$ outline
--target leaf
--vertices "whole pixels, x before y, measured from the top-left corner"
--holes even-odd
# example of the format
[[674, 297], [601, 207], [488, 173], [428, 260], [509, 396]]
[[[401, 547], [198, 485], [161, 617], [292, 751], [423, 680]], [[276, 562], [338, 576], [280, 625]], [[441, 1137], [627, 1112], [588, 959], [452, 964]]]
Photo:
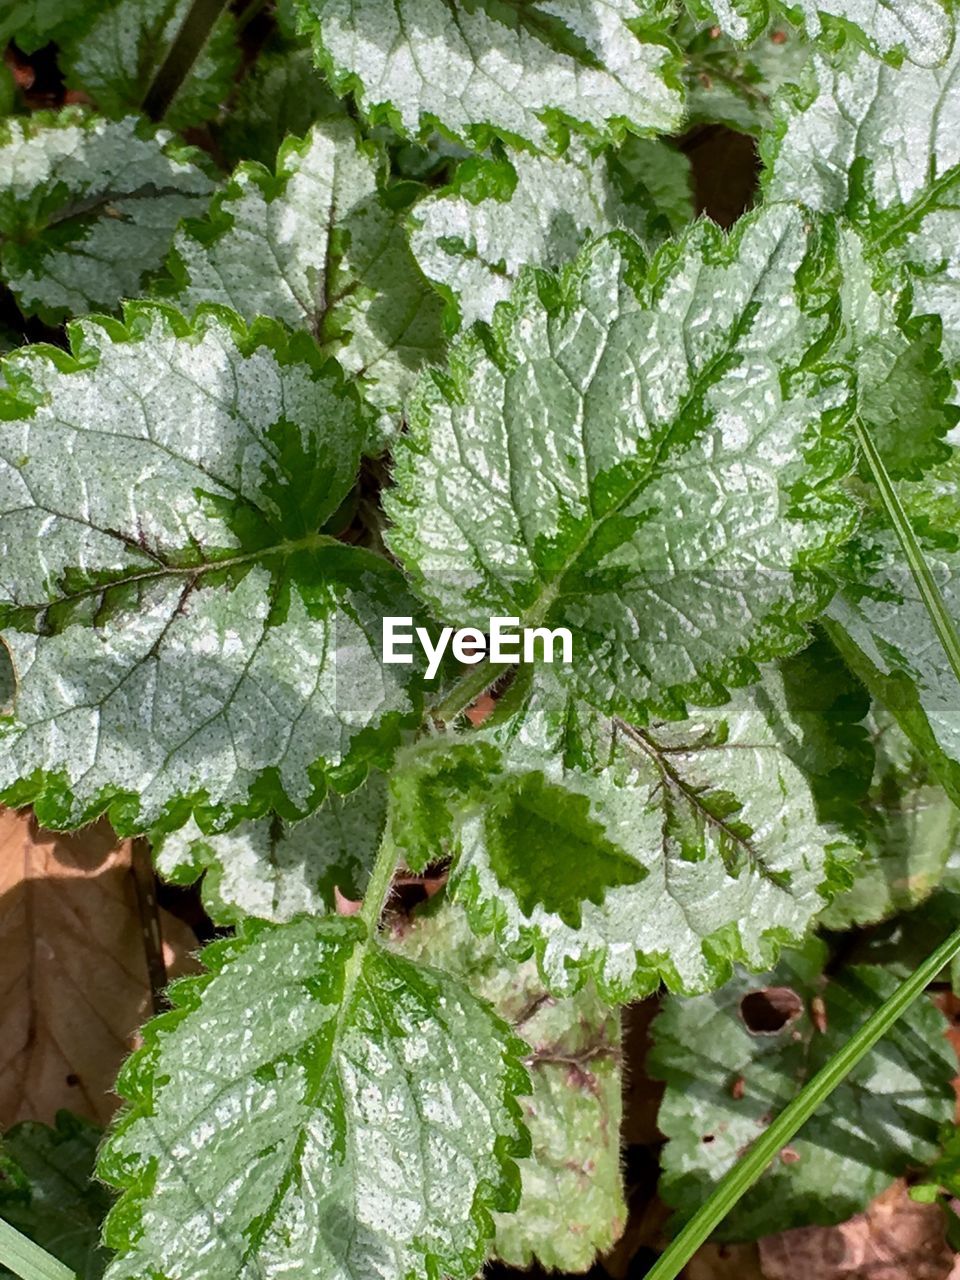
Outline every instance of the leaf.
[[[114, 119], [141, 109], [146, 91], [164, 60], [190, 8], [191, 0], [106, 0], [105, 4], [88, 7], [82, 24], [78, 23], [63, 43], [62, 60], [68, 85], [89, 95], [100, 111]], [[211, 119], [227, 96], [240, 60], [234, 21], [228, 10], [221, 15], [163, 118], [171, 129], [181, 130]]]
[[817, 343], [830, 341], [822, 289], [830, 278], [830, 245], [807, 230], [796, 211], [780, 205], [743, 220], [730, 238], [703, 221], [647, 265], [634, 239], [614, 234], [593, 246], [559, 279], [530, 272], [498, 316], [490, 343], [469, 336], [452, 353], [450, 374], [425, 375], [409, 411], [410, 429], [395, 451], [395, 487], [385, 496], [391, 549], [444, 623], [488, 627], [491, 616], [518, 616], [523, 627], [566, 625], [575, 638], [571, 683], [595, 705], [637, 721], [652, 713], [682, 717], [685, 701], [716, 703], [726, 686], [755, 678], [754, 663], [803, 646], [804, 625], [827, 601], [816, 568], [847, 537], [854, 517], [839, 480], [851, 460], [842, 384], [821, 378]]
[[854, 885], [835, 899], [820, 917], [827, 928], [842, 929], [880, 922], [912, 909], [926, 900], [945, 878], [960, 846], [960, 810], [931, 778], [929, 770], [888, 714], [881, 711], [872, 724], [878, 751], [876, 769], [862, 827], [864, 854], [856, 868]]
[[[114, 1079], [150, 1003], [150, 986], [129, 841], [120, 845], [105, 824], [65, 837], [40, 830], [30, 815], [4, 811], [0, 815], [0, 1027], [0, 1130], [23, 1120], [51, 1122], [62, 1107], [104, 1124], [115, 1110]], [[183, 972], [195, 939], [182, 923], [163, 912], [161, 918], [168, 967]]]
[[219, 149], [231, 166], [242, 160], [254, 160], [272, 169], [275, 164], [280, 145], [290, 134], [301, 138], [316, 121], [345, 115], [345, 106], [332, 92], [314, 68], [310, 48], [279, 46], [262, 51], [236, 89], [231, 110], [222, 122], [214, 126]]
[[158, 1280], [216, 1280], [296, 1272], [359, 1280], [445, 1275], [468, 1280], [481, 1267], [493, 1209], [510, 1209], [516, 1202], [519, 1176], [509, 1156], [526, 1154], [515, 1094], [527, 1089], [518, 1043], [499, 1020], [454, 980], [389, 953], [366, 939], [361, 921], [330, 917], [278, 926], [243, 924], [237, 938], [216, 944], [203, 954], [211, 975], [173, 988], [174, 1011], [145, 1028], [145, 1049], [131, 1060], [120, 1082], [132, 1105], [106, 1142], [98, 1172], [125, 1192], [106, 1224], [106, 1242], [123, 1254], [107, 1270], [109, 1280], [150, 1275]]
[[518, 1162], [522, 1184], [521, 1201], [515, 1213], [495, 1215], [494, 1256], [513, 1267], [530, 1267], [535, 1260], [546, 1269], [574, 1272], [588, 1271], [598, 1252], [609, 1250], [622, 1229], [626, 1214], [620, 1172], [621, 1067], [619, 1019], [588, 986], [572, 998], [556, 1000], [545, 992], [532, 961], [518, 963], [507, 960], [492, 941], [474, 936], [460, 907], [442, 901], [430, 913], [419, 912], [408, 928], [397, 932], [391, 942], [402, 955], [453, 974], [477, 996], [490, 1002], [495, 1010], [530, 1045], [526, 1058], [533, 1089], [522, 1104], [532, 1143], [532, 1155]]
[[806, 1280], [848, 1280], [857, 1276], [868, 1276], [872, 1280], [950, 1280], [956, 1273], [956, 1256], [944, 1237], [944, 1213], [936, 1206], [915, 1203], [905, 1182], [899, 1180], [869, 1205], [864, 1213], [837, 1227], [803, 1227], [760, 1241], [760, 1254], [765, 1280], [792, 1280], [799, 1274]]
[[432, 0], [294, 0], [302, 30], [313, 37], [318, 61], [338, 93], [355, 92], [361, 110], [376, 123], [384, 120], [411, 137], [425, 136], [435, 125], [462, 141], [483, 145], [492, 135], [549, 149], [567, 125], [603, 142], [618, 139], [624, 131], [669, 132], [681, 125], [682, 107], [675, 56], [663, 33], [660, 7], [648, 0], [542, 0], [521, 4], [514, 0], [482, 0], [453, 4]]
[[412, 668], [381, 665], [381, 616], [396, 607], [416, 612], [394, 567], [362, 548], [340, 545], [323, 531], [352, 485], [368, 424], [355, 394], [306, 337], [289, 336], [266, 320], [248, 330], [227, 311], [203, 314], [191, 326], [169, 308], [139, 304], [128, 310], [127, 326], [96, 319], [73, 328], [74, 355], [28, 348], [9, 358], [0, 419], [0, 553], [0, 619], [19, 679], [14, 719], [1, 724], [0, 790], [10, 803], [33, 802], [46, 825], [74, 826], [107, 809], [118, 832], [180, 827], [193, 809], [206, 831], [275, 809], [290, 818], [317, 806], [327, 780], [349, 790], [372, 764], [388, 762], [402, 726], [420, 719]]
[[[22, 1123], [4, 1134], [0, 1148], [0, 1216], [72, 1269], [80, 1280], [101, 1280], [109, 1256], [99, 1243], [101, 1223], [112, 1202], [106, 1189], [92, 1179], [100, 1129], [65, 1111], [59, 1112], [54, 1128], [31, 1122]], [[0, 1276], [12, 1274], [0, 1266]]]
[[[842, 863], [851, 855], [837, 832], [819, 823], [809, 781], [791, 759], [802, 738], [802, 728], [791, 716], [780, 680], [774, 674], [719, 708], [694, 712], [686, 723], [655, 722], [643, 730], [593, 717], [555, 689], [535, 688], [511, 721], [480, 733], [469, 745], [435, 739], [400, 760], [392, 778], [394, 837], [408, 863], [417, 867], [450, 851], [454, 856], [448, 891], [465, 905], [474, 929], [495, 934], [514, 956], [536, 955], [545, 982], [554, 993], [569, 994], [593, 974], [603, 998], [615, 1003], [648, 994], [663, 980], [672, 991], [700, 992], [727, 980], [736, 961], [763, 968], [773, 963], [780, 944], [801, 938], [833, 889], [846, 881]], [[513, 858], [503, 855], [512, 834]]]
[[392, 432], [420, 364], [439, 357], [443, 349], [442, 302], [424, 279], [411, 254], [401, 217], [390, 209], [381, 186], [383, 157], [373, 144], [361, 142], [355, 124], [346, 119], [319, 123], [303, 140], [289, 139], [281, 146], [276, 176], [256, 164], [241, 164], [225, 190], [216, 196], [206, 220], [189, 222], [177, 235], [170, 263], [177, 303], [187, 309], [205, 301], [230, 305], [249, 321], [261, 313], [310, 332], [362, 385], [366, 395], [381, 412], [380, 438]]
[[781, 20], [775, 20], [744, 48], [711, 23], [705, 26], [681, 17], [676, 33], [677, 41], [684, 47], [688, 118], [691, 123], [721, 123], [736, 131], [758, 135], [773, 123], [772, 99], [781, 87], [798, 79], [811, 55], [811, 46], [792, 26]]
[[0, 43], [5, 45], [13, 38], [24, 53], [30, 56], [50, 41], [58, 41], [76, 19], [82, 15], [86, 0], [8, 0], [0, 24]]
[[[669, 999], [653, 1025], [654, 1047], [648, 1059], [647, 1071], [668, 1083], [658, 1123], [668, 1140], [662, 1158], [661, 1195], [687, 1219], [743, 1150], [898, 984], [895, 975], [878, 966], [849, 966], [824, 979], [825, 946], [812, 938], [801, 951], [785, 954], [778, 969], [762, 978], [743, 973], [719, 992], [692, 1000]], [[878, 1046], [866, 1055], [727, 1218], [719, 1236], [724, 1239], [749, 1239], [797, 1225], [830, 1224], [851, 1217], [908, 1167], [928, 1161], [936, 1151], [938, 1128], [953, 1115], [952, 1079], [957, 1067], [945, 1038], [946, 1021], [930, 1001], [916, 1002]]]
[[214, 186], [197, 162], [198, 153], [172, 140], [169, 134], [132, 117], [113, 123], [70, 108], [56, 114], [45, 112], [0, 121], [0, 272], [24, 310], [54, 325], [70, 313], [98, 308], [115, 309], [121, 298], [139, 292], [146, 275], [161, 265], [180, 217], [201, 211]]
[[[412, 215], [415, 226], [410, 245], [425, 275], [451, 297], [455, 311], [465, 326], [477, 319], [490, 321], [496, 303], [507, 299], [524, 264], [556, 268], [574, 256], [588, 238], [624, 225], [642, 237], [656, 220], [656, 203], [610, 154], [593, 157], [586, 148], [574, 144], [563, 159], [515, 152], [512, 159], [477, 157], [459, 165], [452, 185], [415, 204]], [[647, 146], [674, 156], [664, 144], [650, 142]], [[642, 152], [632, 157], [635, 168], [643, 168]]]
[[960, 311], [957, 207], [960, 203], [960, 159], [956, 152], [957, 123], [960, 119], [960, 48], [958, 44], [945, 65], [930, 69], [913, 66], [889, 67], [862, 56], [838, 67], [818, 58], [803, 92], [780, 98], [777, 125], [764, 147], [767, 169], [763, 188], [768, 199], [799, 199], [815, 210], [841, 210], [851, 219], [874, 254], [883, 256], [889, 276], [891, 263], [905, 262], [913, 290], [915, 312], [939, 314], [943, 326], [945, 354], [955, 367], [960, 357]]
[[951, 50], [954, 32], [953, 6], [940, 0], [800, 0], [795, 4], [765, 0], [687, 0], [689, 9], [699, 18], [716, 21], [728, 35], [741, 42], [756, 39], [772, 17], [781, 13], [801, 23], [809, 37], [829, 47], [851, 39], [874, 54], [897, 64], [904, 56], [920, 66], [935, 66], [944, 62]]
[[154, 848], [155, 865], [162, 876], [179, 884], [190, 884], [203, 873], [203, 901], [208, 914], [219, 924], [232, 924], [247, 915], [276, 922], [286, 922], [300, 913], [320, 916], [335, 908], [335, 888], [351, 900], [362, 896], [382, 835], [386, 813], [386, 789], [382, 775], [372, 774], [364, 785], [343, 798], [331, 792], [318, 810], [301, 822], [287, 822], [278, 814], [243, 822], [228, 833], [205, 835], [193, 820], [181, 829], [161, 838]]

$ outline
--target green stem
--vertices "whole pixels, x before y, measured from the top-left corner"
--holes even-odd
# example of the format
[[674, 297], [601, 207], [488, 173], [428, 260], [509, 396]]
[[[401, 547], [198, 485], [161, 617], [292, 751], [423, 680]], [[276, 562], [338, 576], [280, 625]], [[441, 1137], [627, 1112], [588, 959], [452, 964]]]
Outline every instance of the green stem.
[[674, 1280], [733, 1207], [760, 1177], [770, 1163], [869, 1050], [882, 1038], [937, 975], [960, 951], [960, 932], [959, 928], [899, 987], [772, 1123], [763, 1135], [724, 1177], [706, 1202], [647, 1274], [646, 1280]]
[[5, 1221], [0, 1218], [0, 1264], [22, 1280], [76, 1280], [75, 1273]]
[[938, 638], [956, 679], [960, 682], [960, 637], [918, 541], [881, 456], [862, 421], [858, 417], [854, 423], [859, 444], [870, 468], [883, 505], [909, 565], [915, 582]]
[[186, 77], [189, 73], [207, 40], [214, 25], [229, 0], [194, 0], [165, 58], [143, 98], [142, 107], [145, 114], [156, 123], [162, 120]]
[[499, 665], [495, 668], [489, 660], [486, 660], [472, 668], [461, 677], [442, 701], [434, 705], [429, 712], [430, 718], [441, 723], [448, 724], [454, 721], [470, 707], [490, 686], [503, 677], [512, 668]]
[[359, 915], [366, 925], [370, 936], [375, 935], [392, 883], [398, 860], [398, 851], [391, 835], [389, 815], [387, 824], [364, 896], [362, 905]]

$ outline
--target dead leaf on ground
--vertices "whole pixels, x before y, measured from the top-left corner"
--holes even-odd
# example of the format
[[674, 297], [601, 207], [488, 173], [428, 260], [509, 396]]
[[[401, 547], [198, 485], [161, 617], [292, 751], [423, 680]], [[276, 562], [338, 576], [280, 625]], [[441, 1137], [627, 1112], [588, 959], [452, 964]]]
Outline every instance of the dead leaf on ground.
[[[760, 1268], [757, 1244], [707, 1244], [701, 1248], [683, 1271], [683, 1280], [766, 1280]], [[799, 1280], [801, 1273], [797, 1272], [794, 1277]]]
[[[118, 843], [108, 824], [100, 823], [70, 835], [41, 831], [30, 813], [0, 810], [0, 1130], [27, 1118], [51, 1123], [61, 1107], [104, 1124], [118, 1105], [112, 1089], [119, 1066], [132, 1047], [138, 1029], [151, 1012], [151, 991], [133, 874], [131, 840]], [[197, 967], [188, 955], [198, 946], [193, 933], [177, 919], [161, 911], [164, 954], [170, 977]]]
[[864, 1213], [837, 1227], [802, 1227], [759, 1241], [762, 1273], [766, 1280], [872, 1280], [949, 1280], [956, 1258], [944, 1239], [944, 1218], [938, 1205], [918, 1204], [911, 1200], [902, 1179], [877, 1198]]

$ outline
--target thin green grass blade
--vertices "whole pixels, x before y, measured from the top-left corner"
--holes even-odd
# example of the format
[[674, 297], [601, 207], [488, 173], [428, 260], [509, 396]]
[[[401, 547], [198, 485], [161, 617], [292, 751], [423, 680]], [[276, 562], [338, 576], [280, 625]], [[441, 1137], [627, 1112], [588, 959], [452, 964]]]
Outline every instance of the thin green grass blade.
[[0, 1218], [0, 1263], [23, 1280], [76, 1280], [75, 1273], [5, 1221]]
[[960, 932], [959, 928], [922, 964], [868, 1020], [843, 1048], [804, 1088], [720, 1182], [708, 1200], [682, 1230], [646, 1276], [646, 1280], [675, 1280], [693, 1255], [820, 1105], [839, 1085], [858, 1062], [889, 1030], [936, 976], [960, 951]]
[[903, 507], [893, 482], [874, 443], [861, 420], [856, 419], [854, 424], [859, 444], [869, 466], [886, 512], [906, 558], [921, 596], [944, 652], [956, 678], [960, 683], [960, 637]]

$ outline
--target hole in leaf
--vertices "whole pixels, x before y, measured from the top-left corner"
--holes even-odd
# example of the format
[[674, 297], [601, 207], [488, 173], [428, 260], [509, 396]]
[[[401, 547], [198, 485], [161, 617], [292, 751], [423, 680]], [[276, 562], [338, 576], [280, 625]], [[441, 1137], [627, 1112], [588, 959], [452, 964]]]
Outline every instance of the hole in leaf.
[[799, 1017], [803, 1010], [803, 1001], [792, 989], [784, 987], [769, 987], [747, 993], [740, 1002], [740, 1014], [748, 1030], [754, 1034], [776, 1034]]

